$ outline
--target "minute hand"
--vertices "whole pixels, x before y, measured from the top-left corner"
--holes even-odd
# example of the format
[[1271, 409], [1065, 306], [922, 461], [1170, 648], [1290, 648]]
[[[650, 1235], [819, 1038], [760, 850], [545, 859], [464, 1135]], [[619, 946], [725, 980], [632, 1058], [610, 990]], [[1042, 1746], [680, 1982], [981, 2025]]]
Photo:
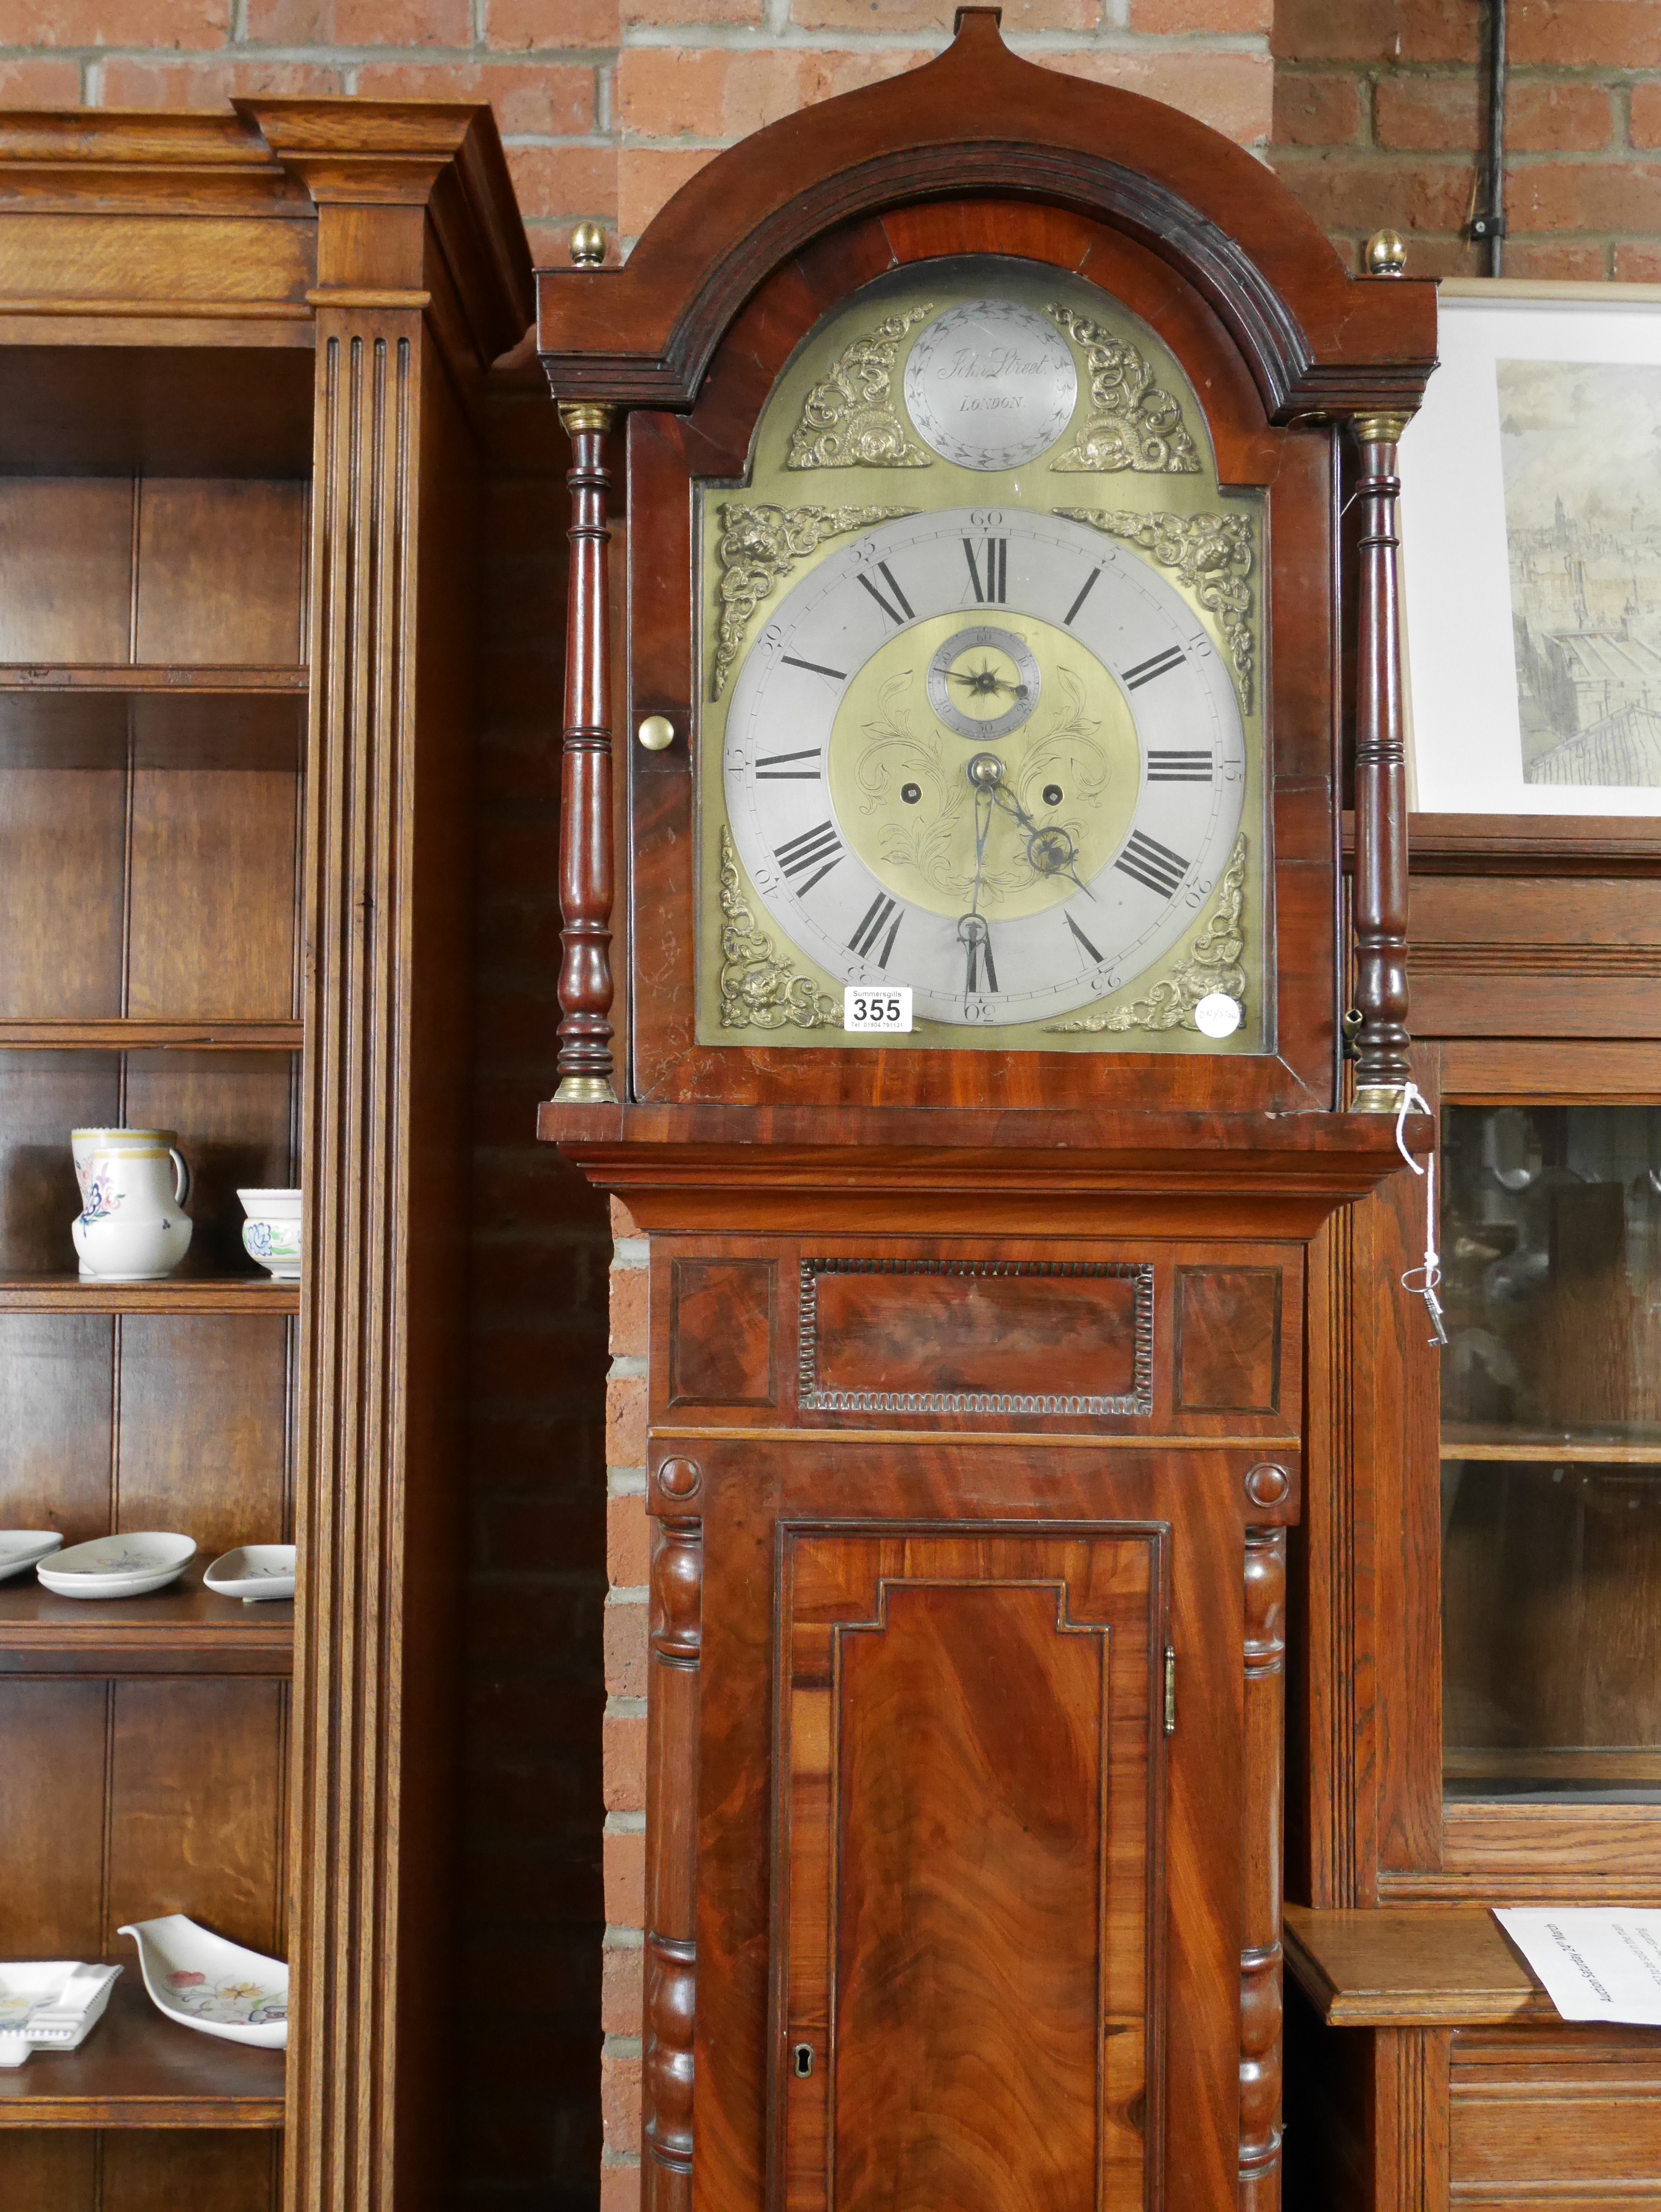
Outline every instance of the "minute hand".
[[[995, 799], [1005, 803], [1021, 825], [1029, 832], [1029, 860], [1031, 842], [1044, 834], [1033, 818], [1022, 808], [1011, 792], [1001, 784], [993, 787]], [[1032, 863], [1037, 872], [1065, 872], [1088, 896], [1094, 899], [1094, 894], [1077, 874], [1076, 866], [1071, 863], [1075, 855], [1075, 849], [1065, 831], [1056, 829], [1051, 834], [1067, 843], [1070, 863], [1064, 870], [1048, 871], [1038, 869], [1036, 862]]]

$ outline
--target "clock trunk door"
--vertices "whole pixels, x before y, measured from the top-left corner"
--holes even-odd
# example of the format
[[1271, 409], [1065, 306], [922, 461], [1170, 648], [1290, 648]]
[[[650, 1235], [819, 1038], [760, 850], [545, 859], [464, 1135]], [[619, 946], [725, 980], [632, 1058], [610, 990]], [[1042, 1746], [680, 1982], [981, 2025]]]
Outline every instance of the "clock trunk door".
[[772, 2204], [793, 2212], [1109, 2212], [1153, 2203], [1160, 2131], [1166, 1531], [1106, 1526], [1093, 1534], [784, 1529], [781, 1551], [782, 1676], [775, 1780], [776, 1850]]

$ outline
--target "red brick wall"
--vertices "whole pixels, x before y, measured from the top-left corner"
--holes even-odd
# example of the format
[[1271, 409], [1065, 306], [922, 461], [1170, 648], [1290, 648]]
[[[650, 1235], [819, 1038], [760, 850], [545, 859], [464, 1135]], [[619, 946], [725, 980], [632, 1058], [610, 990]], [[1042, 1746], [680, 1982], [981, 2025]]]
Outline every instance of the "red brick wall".
[[[630, 240], [679, 183], [721, 146], [800, 106], [916, 64], [949, 36], [956, 0], [0, 0], [0, 106], [221, 106], [232, 94], [259, 90], [490, 100], [496, 108], [538, 258], [562, 256], [570, 222], [591, 215]], [[1270, 112], [1269, 0], [1004, 0], [1005, 30], [1042, 63], [1128, 86], [1190, 111], [1249, 145], [1266, 143]]]
[[[1392, 226], [1409, 240], [1410, 274], [1485, 273], [1478, 251], [1459, 235], [1471, 212], [1485, 129], [1485, 98], [1479, 67], [1485, 10], [1478, 0], [1275, 0], [1273, 163], [1350, 260], [1373, 230]], [[1508, 13], [1509, 88], [1506, 276], [1656, 281], [1661, 262], [1661, 6], [1657, 0], [1512, 0]]]

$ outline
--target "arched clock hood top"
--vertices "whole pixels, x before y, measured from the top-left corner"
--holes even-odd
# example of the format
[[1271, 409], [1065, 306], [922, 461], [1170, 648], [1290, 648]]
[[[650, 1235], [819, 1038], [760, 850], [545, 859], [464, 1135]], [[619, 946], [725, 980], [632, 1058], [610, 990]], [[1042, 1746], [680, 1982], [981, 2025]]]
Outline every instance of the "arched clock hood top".
[[1004, 45], [996, 8], [964, 8], [952, 45], [922, 68], [784, 117], [715, 157], [663, 206], [623, 267], [542, 270], [538, 276], [539, 351], [557, 398], [678, 410], [691, 406], [715, 346], [755, 289], [811, 241], [843, 222], [952, 194], [1013, 195], [1088, 216], [1133, 237], [1183, 273], [1205, 297], [1238, 346], [1272, 421], [1376, 410], [1415, 410], [1434, 361], [1435, 287], [1432, 282], [1351, 277], [1312, 219], [1273, 173], [1226, 137], [1165, 104], [1030, 64]]

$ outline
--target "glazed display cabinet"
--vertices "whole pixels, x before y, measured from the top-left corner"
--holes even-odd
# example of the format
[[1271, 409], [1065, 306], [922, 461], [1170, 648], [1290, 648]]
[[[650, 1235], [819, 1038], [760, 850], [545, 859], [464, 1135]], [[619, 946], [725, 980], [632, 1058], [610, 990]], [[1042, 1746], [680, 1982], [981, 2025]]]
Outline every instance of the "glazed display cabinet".
[[1491, 1917], [1492, 1905], [1655, 1902], [1661, 1898], [1661, 842], [1646, 821], [1414, 817], [1412, 871], [1418, 1079], [1440, 1115], [1440, 1231], [1449, 1346], [1438, 1355], [1395, 1280], [1422, 1251], [1422, 1187], [1366, 1200], [1329, 1231], [1320, 1271], [1329, 1482], [1311, 1516], [1305, 1564], [1307, 1771], [1295, 1795], [1287, 1952], [1299, 1983], [1290, 2075], [1296, 2172], [1311, 2203], [1431, 2212], [1468, 2204], [1661, 2205], [1661, 2042], [1652, 2030], [1566, 2025]]
[[[454, 1638], [447, 1572], [462, 1324], [470, 535], [479, 453], [471, 416], [485, 370], [529, 322], [529, 258], [487, 111], [258, 100], [223, 116], [0, 117], [0, 1522], [87, 1536], [165, 1527], [197, 1539], [193, 1568], [161, 1596], [100, 1604], [54, 1600], [27, 1575], [0, 1585], [0, 1956], [122, 1960], [110, 2011], [79, 2051], [0, 2073], [0, 2201], [16, 2212], [110, 2212], [165, 2201], [339, 2209], [435, 2202], [434, 2075], [442, 2030], [447, 1668]], [[76, 1275], [69, 1132], [88, 1124], [172, 1129], [195, 1175], [188, 1260], [167, 1280], [100, 1285]], [[118, 1924], [178, 1911], [293, 1966], [292, 2045], [284, 2057], [189, 2033], [155, 2012]], [[304, 1279], [274, 1284], [242, 1252], [239, 1185], [304, 1188]], [[293, 1540], [300, 1549], [296, 1601], [242, 1607], [203, 1590], [201, 1567], [232, 1544]]]

